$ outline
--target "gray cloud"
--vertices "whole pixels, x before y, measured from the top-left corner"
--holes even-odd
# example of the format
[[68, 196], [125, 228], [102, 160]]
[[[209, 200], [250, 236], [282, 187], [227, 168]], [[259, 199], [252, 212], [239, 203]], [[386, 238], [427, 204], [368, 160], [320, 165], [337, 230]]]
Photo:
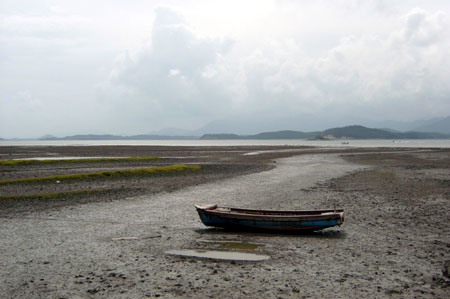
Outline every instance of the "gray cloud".
[[124, 53], [118, 58], [109, 80], [103, 91], [108, 92], [109, 87], [116, 92], [120, 89], [128, 94], [128, 100], [131, 104], [138, 105], [140, 110], [147, 115], [156, 113], [157, 121], [162, 122], [161, 118], [181, 117], [191, 119], [197, 117], [210, 117], [221, 113], [220, 111], [226, 110], [230, 98], [226, 89], [217, 82], [209, 69], [217, 63], [220, 55], [226, 55], [232, 41], [214, 39], [197, 36], [187, 25], [182, 16], [165, 7], [158, 7], [156, 11], [156, 17], [152, 32], [150, 41], [135, 53]]
[[246, 86], [250, 91], [246, 100], [253, 104], [260, 103], [259, 109], [270, 111], [279, 111], [283, 109], [292, 113], [312, 113], [326, 117], [327, 110], [333, 113], [342, 113], [342, 117], [351, 118], [355, 113], [362, 117], [384, 119], [388, 118], [407, 120], [421, 117], [424, 113], [430, 115], [439, 115], [438, 110], [449, 112], [450, 108], [448, 98], [450, 94], [450, 86], [444, 83], [449, 74], [449, 16], [441, 12], [431, 13], [418, 9], [414, 9], [400, 18], [404, 22], [385, 36], [372, 35], [355, 37], [349, 36], [342, 39], [339, 44], [329, 50], [326, 55], [313, 58], [301, 56], [301, 52], [295, 47], [284, 46], [271, 56], [263, 54], [257, 59], [245, 65], [243, 77], [247, 78]]
[[[104, 5], [93, 9], [68, 1], [34, 13], [20, 14], [20, 10], [0, 15], [0, 72], [0, 136], [37, 136], [49, 133], [59, 135], [94, 132], [130, 134], [143, 133], [168, 127], [194, 129], [216, 119], [250, 119], [269, 130], [268, 122], [281, 126], [273, 129], [292, 129], [309, 130], [329, 120], [346, 120], [349, 124], [357, 119], [404, 120], [450, 115], [450, 87], [447, 83], [450, 73], [450, 25], [449, 8], [446, 2], [434, 0], [415, 8], [419, 2], [413, 1], [403, 4], [380, 1], [320, 1], [315, 3], [292, 1], [265, 1], [255, 15], [247, 3], [238, 14], [234, 13], [238, 3], [221, 4], [224, 11], [202, 11], [202, 6], [186, 3], [175, 9], [171, 8], [122, 4], [109, 6], [106, 16], [101, 17]], [[319, 120], [309, 127], [295, 119]], [[116, 21], [122, 10], [127, 17]]]
[[[432, 14], [420, 9], [414, 9], [402, 17], [401, 25], [385, 36], [346, 36], [323, 56], [315, 57], [305, 56], [299, 41], [291, 40], [270, 43], [261, 48], [254, 48], [246, 52], [236, 48], [224, 52], [224, 44], [216, 40], [199, 37], [189, 29], [182, 17], [165, 8], [159, 8], [150, 43], [134, 56], [127, 55], [113, 73], [111, 83], [130, 87], [144, 99], [160, 109], [167, 115], [202, 116], [218, 117], [224, 111], [230, 113], [223, 116], [239, 115], [243, 116], [256, 114], [262, 118], [277, 115], [281, 118], [305, 114], [316, 114], [326, 118], [330, 112], [343, 118], [356, 114], [361, 117], [402, 119], [419, 118], [425, 111], [431, 115], [439, 113], [435, 109], [450, 108], [446, 102], [450, 89], [444, 82], [448, 69], [448, 16], [440, 12]], [[214, 76], [204, 76], [208, 72]]]

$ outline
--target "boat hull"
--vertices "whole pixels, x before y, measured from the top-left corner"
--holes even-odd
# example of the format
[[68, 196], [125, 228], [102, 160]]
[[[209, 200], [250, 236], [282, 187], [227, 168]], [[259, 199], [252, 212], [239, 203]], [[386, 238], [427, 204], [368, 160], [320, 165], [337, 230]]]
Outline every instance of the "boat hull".
[[204, 225], [236, 230], [242, 229], [247, 230], [285, 231], [314, 231], [343, 224], [343, 209], [338, 212], [331, 212], [328, 210], [321, 213], [315, 213], [318, 211], [300, 211], [296, 212], [282, 211], [264, 211], [236, 209], [229, 209], [229, 211], [216, 211], [216, 209], [209, 209], [196, 207], [200, 218]]

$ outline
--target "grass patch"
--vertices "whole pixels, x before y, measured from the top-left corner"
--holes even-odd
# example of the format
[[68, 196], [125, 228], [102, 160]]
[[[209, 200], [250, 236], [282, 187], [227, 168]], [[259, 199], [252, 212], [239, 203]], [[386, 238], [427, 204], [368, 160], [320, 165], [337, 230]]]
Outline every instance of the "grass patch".
[[37, 160], [1, 160], [0, 165], [20, 165], [39, 164], [58, 163], [62, 162], [69, 163], [102, 162], [128, 161], [145, 161], [159, 159], [159, 157], [152, 157], [134, 157], [112, 158], [92, 158], [70, 159], [59, 159]]
[[70, 191], [66, 192], [44, 193], [39, 194], [21, 195], [6, 195], [0, 196], [0, 200], [13, 199], [11, 200], [30, 199], [51, 199], [63, 197], [67, 196], [80, 195], [98, 193], [103, 192], [106, 190], [104, 189], [93, 189], [92, 190], [88, 190]]
[[195, 165], [175, 164], [176, 165], [163, 166], [147, 168], [142, 168], [122, 170], [110, 171], [97, 172], [77, 174], [71, 174], [50, 176], [42, 177], [24, 178], [20, 179], [4, 180], [0, 181], [0, 185], [3, 184], [30, 182], [55, 181], [85, 179], [105, 177], [118, 176], [130, 175], [139, 174], [153, 174], [175, 172], [180, 172], [186, 170], [198, 170], [201, 168], [199, 165]]

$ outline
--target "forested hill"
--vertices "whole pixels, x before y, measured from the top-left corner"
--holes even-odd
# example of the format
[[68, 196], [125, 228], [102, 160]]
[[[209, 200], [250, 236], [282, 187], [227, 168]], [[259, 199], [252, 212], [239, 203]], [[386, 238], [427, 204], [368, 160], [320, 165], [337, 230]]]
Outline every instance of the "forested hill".
[[273, 139], [271, 140], [290, 139], [306, 139], [314, 137], [321, 132], [309, 132], [293, 131], [286, 130], [282, 131], [270, 132], [265, 132], [253, 135], [248, 135], [226, 134], [206, 134], [201, 137], [201, 139], [210, 140], [232, 140], [236, 139], [259, 140], [268, 140]]
[[319, 138], [324, 139], [343, 139], [347, 138], [354, 139], [430, 139], [447, 138], [450, 136], [443, 134], [438, 133], [416, 132], [397, 132], [389, 130], [369, 128], [363, 126], [353, 125], [355, 126], [350, 126], [338, 128], [334, 128], [323, 131], [319, 136]]
[[321, 132], [282, 131], [260, 133], [255, 135], [220, 134], [205, 134], [199, 139], [214, 140], [219, 140], [248, 139], [252, 139], [256, 140], [261, 139], [265, 140], [274, 139], [320, 139], [324, 140], [341, 139], [441, 139], [449, 138], [450, 136], [448, 135], [437, 133], [415, 132], [396, 132], [391, 130], [368, 128], [363, 126], [355, 125], [353, 126], [349, 126], [329, 129]]
[[323, 131], [307, 132], [288, 130], [261, 133], [252, 135], [224, 134], [206, 134], [202, 136], [182, 136], [160, 135], [133, 135], [129, 136], [109, 135], [98, 135], [94, 134], [59, 137], [48, 135], [43, 136], [38, 140], [45, 140], [49, 141], [54, 140], [196, 140], [200, 139], [207, 140], [268, 140], [311, 139], [325, 140], [342, 139], [445, 139], [450, 138], [450, 135], [441, 133], [413, 132], [400, 132], [388, 129], [381, 129], [369, 128], [358, 125], [349, 126], [329, 129]]

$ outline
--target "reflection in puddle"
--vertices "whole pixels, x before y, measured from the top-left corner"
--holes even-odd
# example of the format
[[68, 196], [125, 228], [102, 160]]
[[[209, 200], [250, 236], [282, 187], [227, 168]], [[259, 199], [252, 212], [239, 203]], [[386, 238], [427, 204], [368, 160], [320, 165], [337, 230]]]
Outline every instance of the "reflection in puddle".
[[56, 157], [32, 157], [28, 158], [12, 159], [15, 160], [34, 161], [56, 160], [54, 161], [63, 160], [74, 160], [93, 159], [114, 159], [129, 158], [127, 157], [115, 157], [97, 156], [93, 157], [83, 156], [84, 157], [76, 156], [58, 156]]
[[237, 252], [221, 251], [199, 250], [172, 250], [166, 252], [167, 254], [188, 257], [203, 258], [220, 260], [241, 261], [261, 261], [270, 259], [270, 257], [265, 255], [261, 255], [248, 253]]
[[254, 250], [260, 246], [262, 245], [250, 243], [239, 242], [226, 242], [220, 246], [220, 248], [227, 249], [237, 249], [250, 250]]

